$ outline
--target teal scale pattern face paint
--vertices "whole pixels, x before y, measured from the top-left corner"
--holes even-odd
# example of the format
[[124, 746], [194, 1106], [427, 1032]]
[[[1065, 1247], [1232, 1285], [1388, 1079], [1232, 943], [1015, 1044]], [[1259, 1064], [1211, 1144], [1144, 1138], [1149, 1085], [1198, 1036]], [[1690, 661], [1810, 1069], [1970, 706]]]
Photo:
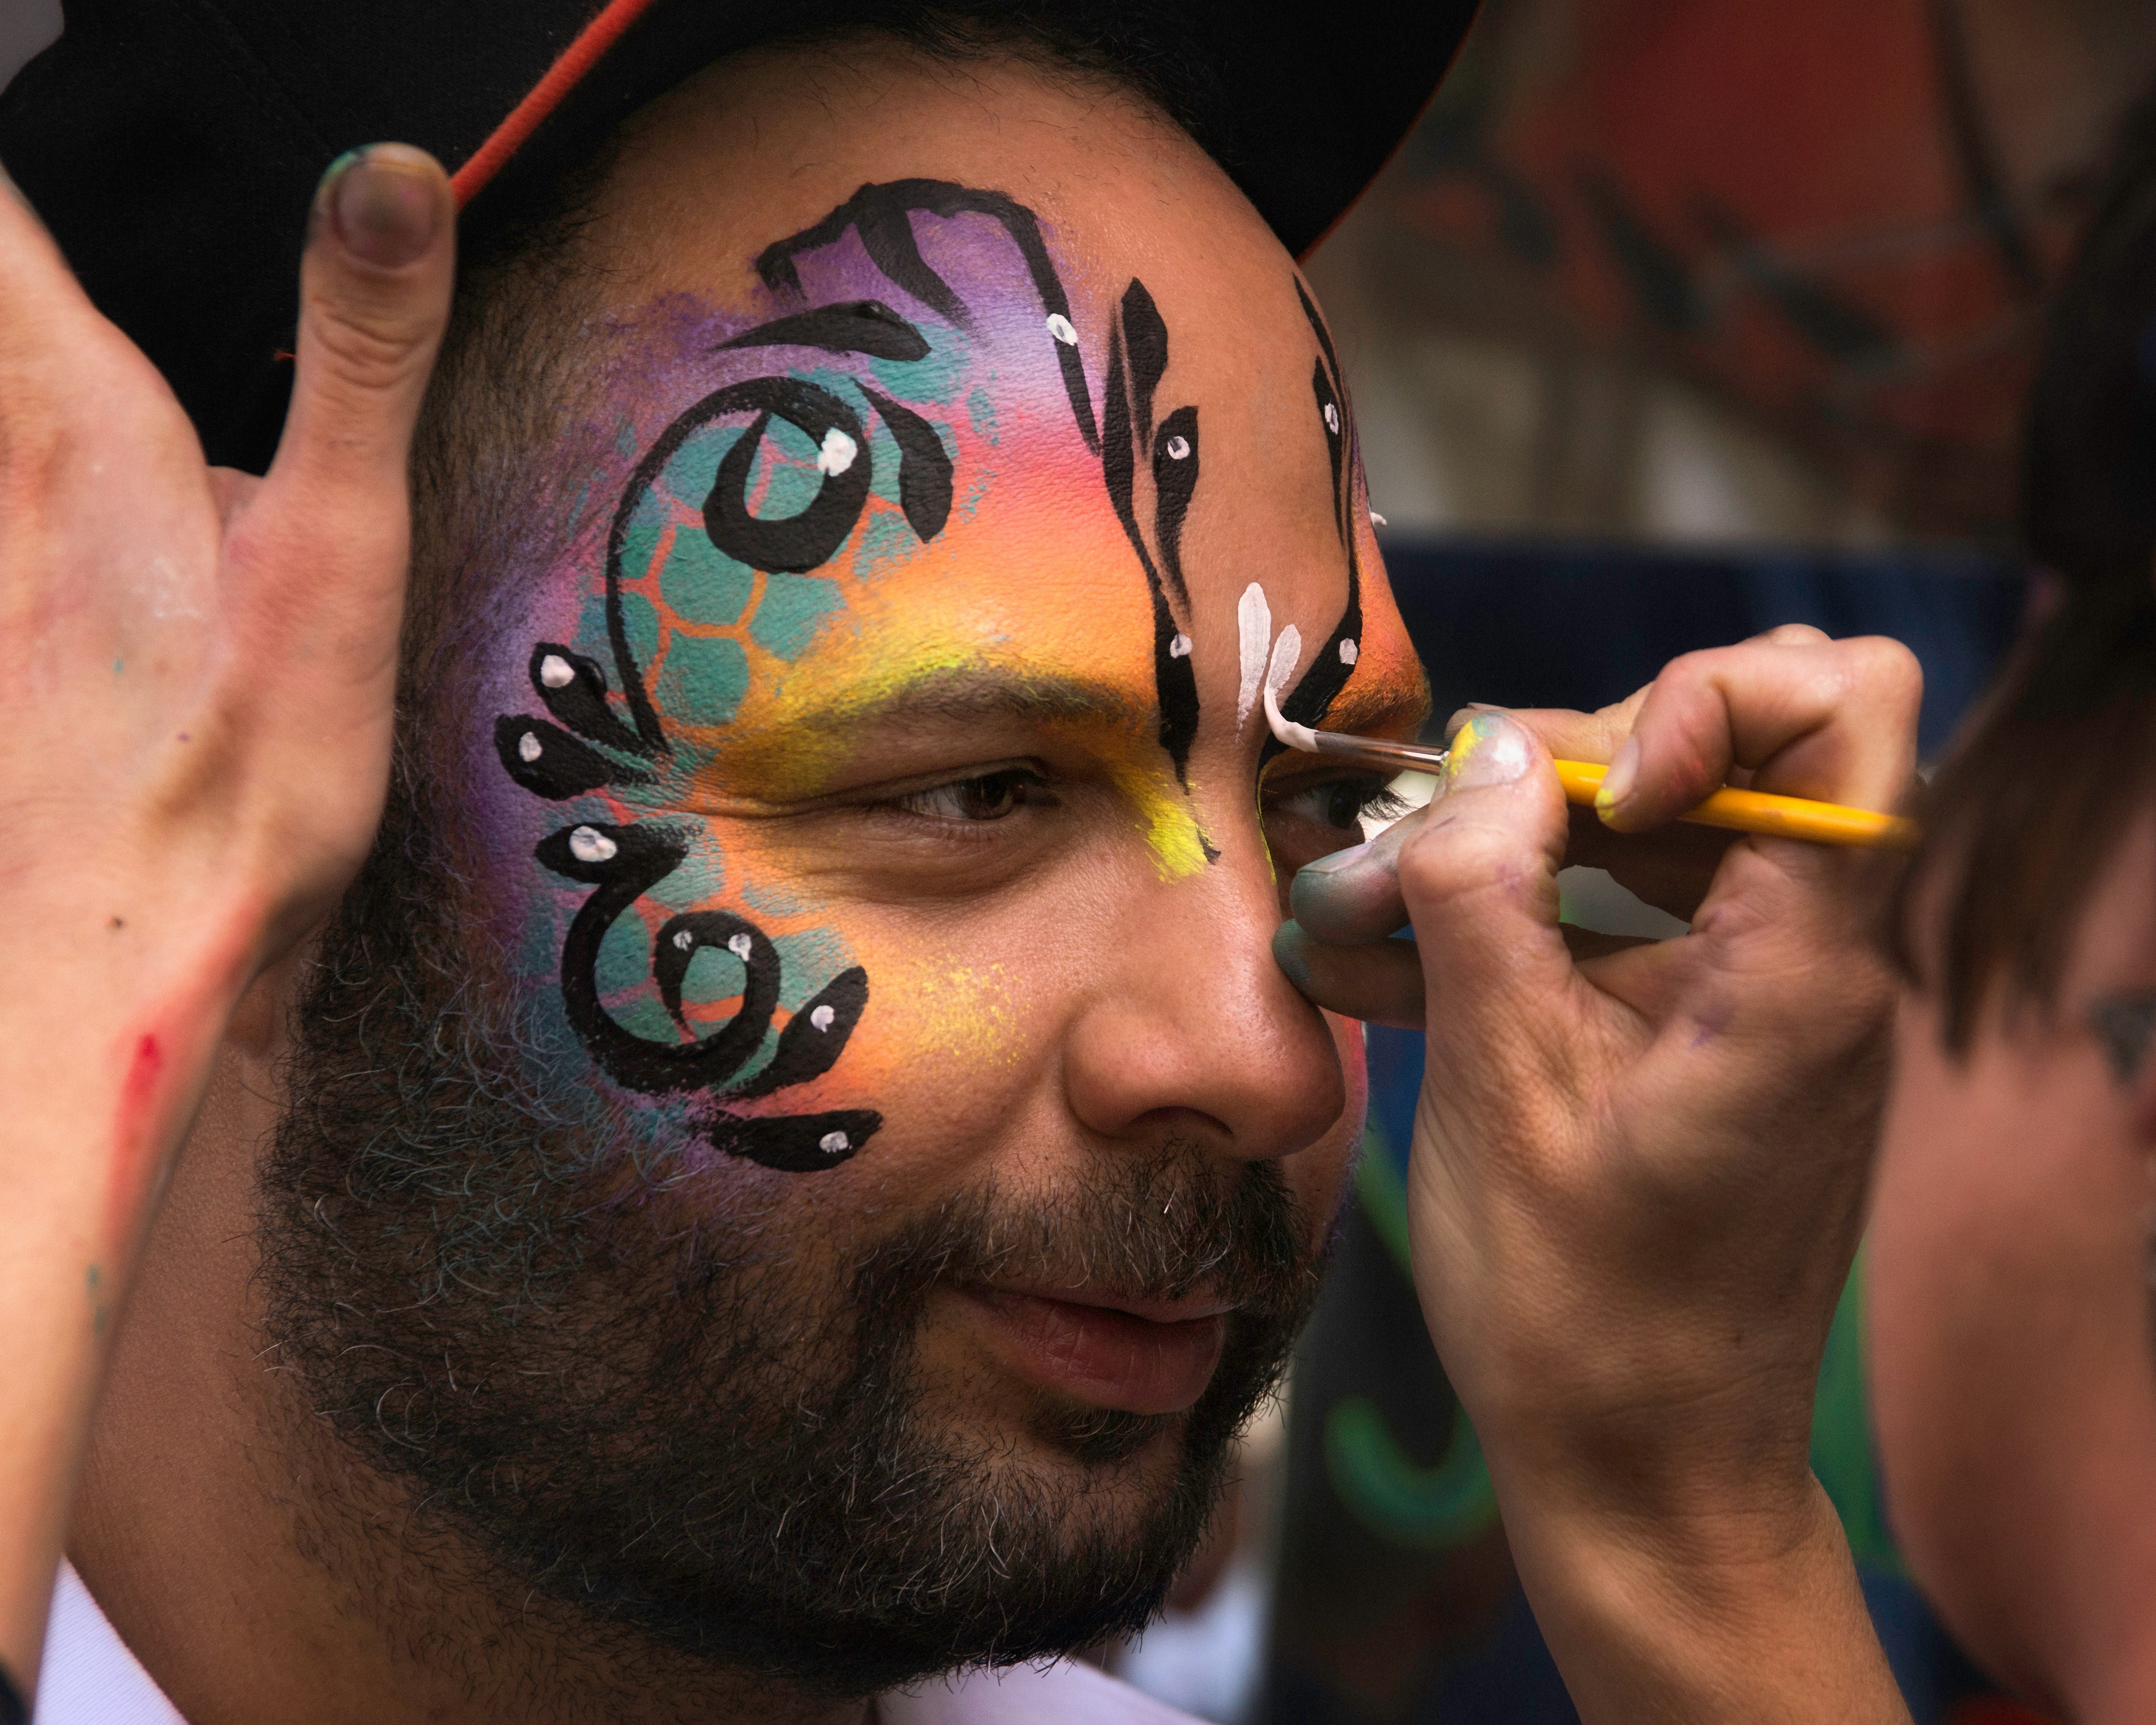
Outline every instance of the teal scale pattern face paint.
[[[575, 1038], [615, 1084], [651, 1098], [654, 1117], [726, 1153], [793, 1172], [833, 1165], [854, 1154], [880, 1124], [870, 1111], [779, 1115], [762, 1098], [812, 1080], [835, 1064], [869, 998], [868, 980], [840, 934], [794, 890], [730, 868], [712, 823], [684, 814], [759, 678], [783, 676], [846, 611], [846, 581], [875, 580], [973, 511], [993, 476], [972, 462], [959, 499], [951, 481], [967, 436], [992, 444], [997, 431], [988, 344], [962, 310], [931, 298], [937, 315], [915, 323], [867, 299], [746, 326], [677, 305], [657, 373], [680, 378], [675, 418], [653, 443], [630, 412], [608, 440], [632, 472], [589, 475], [592, 494], [618, 493], [602, 582], [589, 564], [567, 572], [577, 608], [568, 631], [526, 642], [528, 699], [496, 722], [496, 753], [514, 782], [552, 803], [558, 822], [535, 857], [543, 884], [525, 907], [521, 967], [536, 980], [556, 972]], [[1029, 343], [1055, 355], [1044, 318], [1066, 310], [1060, 299], [1020, 318]], [[865, 273], [886, 293], [891, 286], [870, 259]]]
[[790, 662], [806, 652], [825, 617], [844, 603], [838, 581], [824, 577], [779, 573], [770, 575], [766, 592], [751, 629], [752, 638], [773, 656]]

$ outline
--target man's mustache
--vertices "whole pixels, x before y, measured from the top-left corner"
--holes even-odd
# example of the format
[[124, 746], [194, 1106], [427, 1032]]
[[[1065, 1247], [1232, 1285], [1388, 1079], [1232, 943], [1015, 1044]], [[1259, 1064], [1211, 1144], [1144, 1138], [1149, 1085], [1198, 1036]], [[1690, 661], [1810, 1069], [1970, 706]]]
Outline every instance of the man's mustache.
[[975, 1283], [1069, 1292], [1102, 1304], [1219, 1302], [1261, 1323], [1299, 1309], [1317, 1275], [1323, 1244], [1305, 1207], [1288, 1188], [1275, 1162], [1243, 1162], [1227, 1168], [1190, 1144], [1173, 1140], [1152, 1152], [1106, 1152], [1084, 1175], [1047, 1193], [1013, 1196], [991, 1178], [956, 1195], [878, 1244], [860, 1262], [855, 1276], [856, 1298], [865, 1305], [917, 1298], [934, 1284]]

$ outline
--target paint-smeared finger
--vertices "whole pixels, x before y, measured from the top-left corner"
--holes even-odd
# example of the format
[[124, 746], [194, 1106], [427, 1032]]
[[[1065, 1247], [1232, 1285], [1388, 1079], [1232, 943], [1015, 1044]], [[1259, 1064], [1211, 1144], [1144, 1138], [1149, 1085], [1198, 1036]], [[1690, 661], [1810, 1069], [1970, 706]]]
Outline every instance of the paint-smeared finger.
[[285, 538], [279, 566], [316, 591], [332, 571], [342, 584], [333, 596], [357, 605], [402, 590], [407, 517], [406, 468], [411, 436], [448, 313], [454, 270], [454, 206], [447, 178], [430, 156], [406, 146], [375, 146], [333, 166], [317, 197], [313, 230], [302, 267], [302, 306], [292, 404], [275, 460], [250, 513], [250, 527]]
[[1495, 1052], [1560, 1033], [1579, 982], [1559, 928], [1557, 873], [1563, 860], [1567, 832], [1566, 805], [1548, 758], [1531, 731], [1508, 719], [1484, 714], [1455, 738], [1445, 796], [1398, 859], [1400, 888], [1413, 920], [1429, 1000], [1441, 1010], [1455, 1059], [1491, 1054], [1492, 1072], [1506, 1066]]
[[1503, 709], [1475, 706], [1460, 710], [1447, 724], [1448, 738], [1480, 712], [1497, 712], [1531, 730], [1555, 759], [1606, 763], [1630, 735], [1637, 713], [1648, 692], [1644, 687], [1624, 700], [1591, 713], [1567, 709]]
[[1294, 920], [1277, 929], [1272, 946], [1277, 962], [1299, 990], [1319, 1006], [1352, 1018], [1404, 1029], [1421, 1030], [1424, 1024], [1424, 980], [1419, 958], [1414, 943], [1389, 939], [1353, 944], [1334, 944], [1316, 940]]
[[1389, 827], [1374, 840], [1322, 857], [1298, 871], [1291, 886], [1290, 905], [1296, 922], [1314, 938], [1325, 942], [1349, 944], [1380, 939], [1405, 926], [1408, 919], [1398, 883], [1399, 852], [1428, 816], [1428, 808], [1414, 811]]

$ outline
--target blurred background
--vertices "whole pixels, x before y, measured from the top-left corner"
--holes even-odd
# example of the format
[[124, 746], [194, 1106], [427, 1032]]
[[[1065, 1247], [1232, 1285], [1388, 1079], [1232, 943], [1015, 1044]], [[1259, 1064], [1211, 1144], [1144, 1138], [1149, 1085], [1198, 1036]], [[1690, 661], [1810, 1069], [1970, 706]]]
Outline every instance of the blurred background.
[[[2009, 647], [2044, 576], [2025, 561], [2015, 533], [2022, 407], [2044, 321], [2127, 110], [2156, 85], [2156, 5], [2133, 0], [1489, 0], [1436, 104], [1381, 180], [1308, 264], [1343, 353], [1390, 576], [1445, 712], [1469, 699], [1589, 708], [1622, 698], [1675, 654], [1793, 621], [1907, 641], [1928, 673], [1921, 746], [1934, 757]], [[1402, 1175], [1423, 1056], [1420, 1037], [1370, 1031], [1373, 1120], [1327, 1294], [1298, 1359], [1286, 1406], [1250, 1434], [1237, 1497], [1161, 1625], [1104, 1661], [1164, 1699], [1232, 1725], [1456, 1725], [1575, 1718], [1518, 1589], [1478, 1446], [1434, 1359], [1408, 1278]], [[1902, 1572], [1871, 1463], [1855, 1280], [1830, 1340], [1814, 1431], [1813, 1465], [1844, 1518], [1877, 1625], [1919, 1725], [2024, 1725], [2037, 1717], [1995, 1694], [1944, 1635]], [[1595, 896], [1573, 871], [1568, 906]]]

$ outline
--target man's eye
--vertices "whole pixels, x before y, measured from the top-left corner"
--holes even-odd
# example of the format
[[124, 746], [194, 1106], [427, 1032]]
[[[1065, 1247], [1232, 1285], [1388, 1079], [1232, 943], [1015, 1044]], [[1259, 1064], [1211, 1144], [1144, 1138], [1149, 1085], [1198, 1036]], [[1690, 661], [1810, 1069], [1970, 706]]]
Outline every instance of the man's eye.
[[909, 812], [932, 818], [968, 822], [990, 822], [1004, 818], [1020, 806], [1050, 801], [1045, 786], [1037, 775], [1023, 770], [1011, 769], [959, 780], [896, 798], [895, 806]]
[[1359, 837], [1358, 823], [1362, 819], [1393, 820], [1409, 811], [1409, 805], [1387, 787], [1387, 781], [1368, 776], [1316, 783], [1295, 790], [1273, 804], [1273, 812]]

